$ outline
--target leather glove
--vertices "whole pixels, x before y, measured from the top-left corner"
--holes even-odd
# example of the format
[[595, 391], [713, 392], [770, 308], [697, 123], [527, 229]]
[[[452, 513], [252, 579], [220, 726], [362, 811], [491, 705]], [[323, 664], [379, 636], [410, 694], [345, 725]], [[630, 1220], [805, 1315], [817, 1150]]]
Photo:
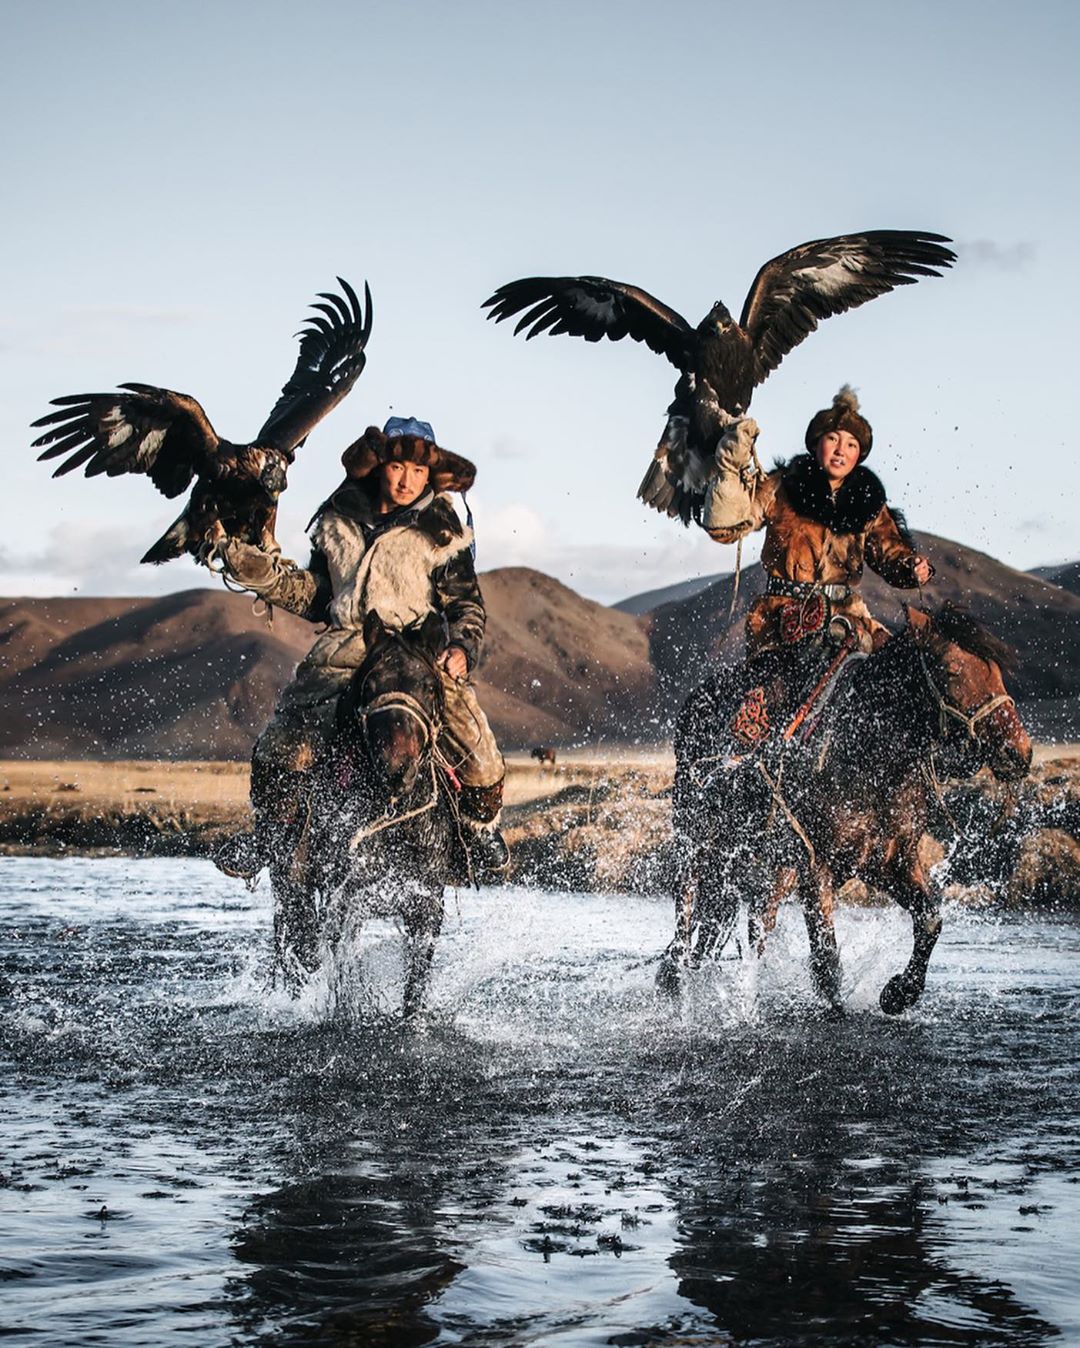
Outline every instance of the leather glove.
[[751, 417], [744, 417], [734, 422], [726, 429], [718, 442], [715, 457], [720, 473], [731, 472], [742, 475], [751, 463], [759, 430], [757, 423]]
[[229, 540], [219, 548], [218, 555], [223, 562], [229, 577], [247, 589], [257, 593], [273, 587], [279, 576], [280, 553], [268, 553], [257, 547], [235, 540]]

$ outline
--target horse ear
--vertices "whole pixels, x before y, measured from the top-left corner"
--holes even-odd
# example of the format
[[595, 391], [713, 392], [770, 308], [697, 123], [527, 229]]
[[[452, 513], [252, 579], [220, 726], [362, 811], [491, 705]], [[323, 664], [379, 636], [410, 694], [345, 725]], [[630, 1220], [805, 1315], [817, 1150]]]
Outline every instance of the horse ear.
[[927, 634], [931, 626], [931, 616], [924, 611], [905, 605], [905, 610], [908, 626], [917, 636]]
[[369, 611], [364, 620], [363, 632], [365, 649], [369, 652], [384, 639], [387, 629], [378, 614], [373, 611]]

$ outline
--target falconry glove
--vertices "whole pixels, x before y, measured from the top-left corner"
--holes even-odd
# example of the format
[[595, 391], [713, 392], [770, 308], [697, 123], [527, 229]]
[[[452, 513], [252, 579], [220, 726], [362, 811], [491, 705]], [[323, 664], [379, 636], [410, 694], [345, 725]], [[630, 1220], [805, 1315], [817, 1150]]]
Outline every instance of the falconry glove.
[[708, 530], [736, 528], [750, 520], [760, 470], [754, 448], [759, 429], [753, 418], [746, 417], [736, 421], [725, 431], [718, 444], [715, 455], [717, 470], [708, 482], [701, 524]]

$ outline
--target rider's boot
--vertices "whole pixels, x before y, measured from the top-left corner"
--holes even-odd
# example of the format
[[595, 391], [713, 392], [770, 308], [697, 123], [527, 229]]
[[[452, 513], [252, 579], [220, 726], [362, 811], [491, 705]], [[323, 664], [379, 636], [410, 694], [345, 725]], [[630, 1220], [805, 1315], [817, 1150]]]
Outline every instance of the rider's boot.
[[274, 858], [271, 828], [268, 821], [256, 821], [255, 829], [239, 832], [226, 839], [213, 850], [211, 858], [218, 869], [230, 877], [253, 881], [263, 869], [271, 865]]
[[503, 794], [503, 780], [491, 786], [463, 786], [459, 797], [460, 819], [465, 844], [468, 850], [474, 871], [478, 878], [493, 878], [505, 875], [510, 867], [510, 850], [498, 826]]
[[298, 810], [300, 795], [295, 778], [303, 775], [277, 771], [270, 772], [257, 760], [252, 763], [251, 788], [253, 827], [250, 831], [240, 831], [225, 840], [210, 854], [214, 864], [227, 875], [253, 881], [263, 869], [271, 866], [277, 860], [286, 835], [290, 835]]

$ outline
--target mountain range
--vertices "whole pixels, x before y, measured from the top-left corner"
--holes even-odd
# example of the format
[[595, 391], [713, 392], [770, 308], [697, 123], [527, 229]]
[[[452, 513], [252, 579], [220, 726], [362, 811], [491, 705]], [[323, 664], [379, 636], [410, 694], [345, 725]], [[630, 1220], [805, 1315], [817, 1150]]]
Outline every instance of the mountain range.
[[[244, 758], [276, 698], [315, 636], [312, 626], [277, 610], [271, 621], [245, 596], [197, 588], [158, 598], [0, 599], [0, 757], [65, 758]], [[664, 738], [680, 701], [711, 661], [739, 659], [745, 609], [765, 585], [758, 565], [743, 571], [731, 618], [733, 575], [697, 579], [606, 606], [584, 598], [556, 580], [529, 568], [502, 568], [481, 576], [489, 617], [484, 654], [476, 678], [480, 699], [504, 748], [602, 741], [654, 742]], [[938, 570], [927, 599], [959, 601], [1018, 650], [1012, 687], [1037, 733], [1076, 737], [1080, 730], [1076, 690], [1080, 681], [1080, 563], [1052, 569], [1045, 575], [1016, 571], [979, 552], [930, 534], [917, 539]], [[863, 586], [871, 611], [890, 626], [902, 622], [901, 601], [917, 602], [918, 594], [896, 592], [868, 572]]]

